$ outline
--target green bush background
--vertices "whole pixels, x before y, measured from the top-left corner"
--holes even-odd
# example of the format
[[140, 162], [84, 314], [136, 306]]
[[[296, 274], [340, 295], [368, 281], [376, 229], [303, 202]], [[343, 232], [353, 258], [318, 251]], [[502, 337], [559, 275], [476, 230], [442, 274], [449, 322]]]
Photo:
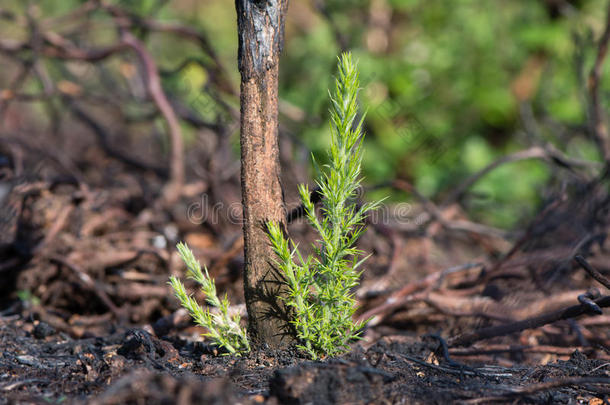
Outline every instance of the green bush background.
[[[281, 66], [280, 98], [303, 117], [296, 121], [283, 117], [288, 127], [322, 160], [328, 143], [328, 92], [337, 56], [344, 47], [352, 51], [361, 68], [361, 106], [367, 111], [364, 171], [367, 183], [374, 184], [395, 178], [411, 180], [425, 196], [440, 198], [460, 180], [502, 155], [520, 150], [541, 139], [551, 142], [573, 157], [599, 160], [593, 143], [575, 136], [562, 139], [554, 128], [572, 128], [586, 123], [586, 106], [582, 93], [595, 53], [594, 41], [602, 33], [606, 2], [599, 0], [565, 1], [567, 14], [555, 16], [548, 5], [555, 2], [540, 0], [291, 0]], [[507, 228], [531, 215], [541, 201], [541, 190], [551, 175], [546, 165], [536, 160], [504, 165], [477, 183], [465, 205], [474, 219]], [[172, 0], [159, 7], [159, 0], [114, 1], [142, 15], [196, 26], [208, 34], [237, 89], [239, 81], [236, 60], [237, 37], [234, 4], [225, 0]], [[194, 63], [179, 74], [165, 79], [164, 85], [192, 102], [207, 118], [219, 113], [197, 89], [206, 83], [209, 74]], [[187, 56], [200, 55], [194, 46], [176, 46], [175, 38], [151, 37], [149, 43], [162, 68], [169, 69], [178, 65]], [[83, 2], [74, 0], [35, 2], [43, 15], [59, 15]], [[523, 131], [521, 111], [524, 106], [547, 123], [536, 136]], [[91, 32], [91, 42], [101, 44], [112, 41], [116, 33], [100, 28]], [[3, 7], [19, 12], [24, 6], [20, 0], [4, 0]], [[0, 33], [17, 38], [24, 33], [6, 23]], [[374, 23], [377, 15], [389, 17], [389, 25], [381, 23], [381, 32]], [[577, 71], [577, 57], [584, 59], [584, 71]], [[603, 93], [610, 91], [610, 80], [604, 80]], [[237, 106], [238, 99], [229, 97], [228, 102]], [[604, 75], [609, 71], [610, 63], [605, 63]], [[317, 8], [324, 3], [324, 14]], [[521, 102], [516, 95], [520, 90]]]

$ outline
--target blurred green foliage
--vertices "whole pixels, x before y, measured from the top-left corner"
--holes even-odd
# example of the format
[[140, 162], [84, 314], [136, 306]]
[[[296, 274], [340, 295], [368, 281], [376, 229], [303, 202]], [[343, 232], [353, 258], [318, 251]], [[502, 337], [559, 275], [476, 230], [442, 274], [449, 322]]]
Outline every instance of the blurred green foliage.
[[[535, 115], [567, 126], [586, 123], [586, 104], [583, 99], [583, 87], [595, 53], [594, 41], [602, 32], [606, 1], [597, 0], [565, 1], [564, 14], [552, 9], [553, 2], [525, 0], [457, 0], [449, 2], [441, 0], [313, 0], [309, 1], [291, 1], [281, 68], [280, 94], [283, 100], [301, 109], [307, 118], [294, 127], [297, 134], [321, 158], [328, 142], [326, 90], [331, 80], [328, 76], [342, 47], [352, 50], [361, 69], [363, 110], [367, 112], [364, 169], [367, 182], [373, 184], [397, 177], [411, 180], [427, 197], [441, 196], [459, 181], [503, 155], [532, 145], [532, 134], [523, 135], [521, 105], [531, 108]], [[468, 207], [475, 218], [499, 226], [508, 227], [530, 217], [541, 200], [541, 190], [551, 175], [546, 164], [539, 161], [522, 161], [500, 167], [475, 184]], [[540, 136], [576, 158], [599, 159], [593, 145], [578, 138], [558, 144], [552, 131], [541, 131]], [[209, 6], [193, 6], [202, 12], [200, 23], [220, 32], [219, 21], [205, 11]], [[235, 44], [228, 41], [219, 48], [230, 67], [235, 54]], [[584, 71], [578, 72], [577, 57], [582, 57]], [[219, 37], [231, 39], [232, 26]], [[610, 91], [610, 81], [604, 81], [604, 91]], [[610, 63], [605, 65], [604, 74], [610, 73]], [[228, 18], [226, 9], [221, 18]]]
[[[440, 198], [458, 182], [501, 156], [527, 147], [539, 140], [548, 141], [575, 158], [599, 159], [594, 145], [581, 137], [560, 137], [556, 128], [569, 128], [586, 123], [585, 76], [589, 72], [595, 52], [594, 41], [603, 31], [605, 0], [452, 0], [291, 0], [281, 67], [280, 97], [283, 103], [300, 114], [282, 116], [291, 130], [322, 160], [329, 141], [327, 90], [332, 80], [329, 75], [341, 50], [350, 49], [359, 63], [363, 89], [361, 95], [363, 111], [367, 111], [365, 152], [363, 167], [367, 183], [374, 184], [394, 178], [410, 179], [425, 196]], [[545, 163], [526, 160], [503, 166], [480, 180], [470, 192], [478, 198], [469, 199], [466, 207], [475, 218], [498, 226], [509, 227], [530, 216], [541, 199], [541, 189], [552, 175]], [[236, 57], [237, 42], [235, 10], [232, 3], [221, 0], [138, 0], [113, 0], [137, 14], [192, 25], [207, 33], [235, 88], [239, 85]], [[211, 98], [199, 90], [211, 76], [200, 65], [191, 64], [178, 74], [164, 77], [164, 86], [182, 96], [205, 117], [210, 119], [220, 112]], [[192, 46], [176, 46], [176, 38], [151, 35], [148, 42], [162, 69], [173, 69], [187, 57], [207, 57]], [[60, 15], [83, 2], [75, 0], [35, 2], [44, 15]], [[522, 131], [524, 109], [554, 126], [541, 126], [537, 135]], [[114, 38], [114, 32], [92, 29], [91, 42], [104, 43]], [[20, 0], [4, 0], [3, 7], [24, 8]], [[610, 80], [604, 80], [602, 94], [610, 92]], [[238, 100], [231, 95], [225, 101], [237, 107]], [[604, 76], [610, 73], [610, 63], [605, 63]]]
[[[521, 127], [520, 102], [528, 103], [536, 114], [567, 124], [584, 123], [586, 106], [580, 95], [585, 80], [577, 74], [574, 61], [576, 52], [587, 52], [586, 67], [588, 73], [594, 49], [590, 41], [586, 50], [574, 42], [574, 33], [585, 37], [591, 27], [599, 37], [602, 27], [605, 1], [589, 1], [573, 7], [569, 16], [551, 16], [543, 1], [492, 1], [460, 0], [452, 2], [409, 0], [358, 2], [361, 8], [358, 13], [353, 3], [347, 6], [344, 1], [327, 1], [330, 21], [335, 21], [334, 29], [345, 29], [348, 40], [346, 44], [359, 59], [362, 73], [364, 108], [368, 111], [365, 171], [368, 181], [374, 183], [395, 177], [410, 179], [426, 196], [435, 196], [450, 188], [460, 179], [480, 169], [500, 156], [526, 147], [531, 140], [515, 135]], [[284, 58], [282, 96], [314, 116], [324, 115], [323, 88], [327, 85], [318, 71], [331, 65], [338, 49], [328, 20], [321, 20], [309, 32], [290, 35]], [[477, 183], [472, 191], [485, 197], [471, 207], [475, 216], [499, 226], [508, 226], [530, 216], [540, 198], [540, 189], [547, 181], [549, 173], [544, 163], [528, 160], [501, 167]], [[322, 127], [303, 129], [302, 134], [315, 151], [322, 146], [326, 129]], [[376, 6], [389, 15], [391, 28], [385, 32], [376, 29], [372, 21]], [[581, 158], [586, 153], [576, 145], [568, 145], [570, 154]], [[350, 14], [350, 23], [342, 18]]]

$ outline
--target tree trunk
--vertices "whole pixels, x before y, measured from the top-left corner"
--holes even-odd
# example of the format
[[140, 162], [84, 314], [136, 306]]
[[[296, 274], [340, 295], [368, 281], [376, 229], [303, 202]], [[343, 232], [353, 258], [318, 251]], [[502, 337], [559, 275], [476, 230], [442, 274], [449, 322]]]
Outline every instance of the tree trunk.
[[239, 40], [238, 64], [241, 75], [241, 119], [240, 124], [242, 205], [243, 203], [245, 256], [244, 289], [249, 321], [249, 333], [254, 346], [266, 344], [273, 348], [285, 347], [293, 338], [282, 303], [278, 298], [283, 292], [281, 278], [273, 264], [273, 256], [266, 230], [266, 222], [286, 223], [282, 190], [279, 177], [280, 173], [278, 139], [278, 78], [279, 56], [282, 45], [284, 21], [287, 8], [287, 0], [236, 0]]

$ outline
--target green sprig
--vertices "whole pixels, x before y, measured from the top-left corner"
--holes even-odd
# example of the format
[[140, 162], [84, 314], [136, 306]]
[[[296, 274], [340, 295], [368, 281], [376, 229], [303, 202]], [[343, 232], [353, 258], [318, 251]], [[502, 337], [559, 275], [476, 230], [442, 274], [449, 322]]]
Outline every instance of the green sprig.
[[208, 330], [203, 336], [210, 337], [215, 344], [226, 349], [231, 354], [240, 355], [251, 350], [245, 329], [240, 326], [240, 314], [229, 315], [229, 302], [226, 296], [221, 300], [217, 295], [215, 281], [209, 276], [208, 269], [204, 266], [204, 274], [200, 264], [186, 244], [178, 243], [177, 248], [182, 259], [187, 267], [187, 277], [199, 283], [205, 296], [206, 302], [211, 306], [216, 308], [218, 312], [211, 312], [208, 308], [204, 309], [192, 296], [187, 294], [183, 283], [174, 276], [170, 277], [169, 283], [173, 288], [175, 295], [197, 324]]
[[301, 343], [299, 347], [315, 359], [322, 355], [334, 355], [346, 351], [350, 342], [357, 338], [365, 322], [354, 322], [352, 318], [356, 308], [352, 289], [358, 285], [361, 272], [358, 268], [366, 258], [357, 261], [362, 252], [353, 246], [365, 229], [363, 222], [369, 212], [377, 207], [380, 202], [365, 204], [360, 206], [356, 204], [356, 193], [360, 185], [360, 176], [362, 157], [362, 129], [363, 117], [357, 121], [358, 112], [357, 99], [359, 88], [358, 71], [349, 53], [344, 53], [339, 59], [334, 95], [330, 94], [331, 106], [329, 164], [325, 166], [316, 182], [322, 196], [321, 220], [317, 216], [314, 205], [310, 199], [310, 191], [306, 185], [299, 185], [299, 193], [308, 221], [318, 233], [319, 239], [314, 246], [316, 255], [303, 259], [294, 243], [286, 238], [276, 223], [268, 223], [269, 238], [277, 257], [277, 266], [284, 273], [289, 295], [283, 299], [293, 312], [292, 322]]

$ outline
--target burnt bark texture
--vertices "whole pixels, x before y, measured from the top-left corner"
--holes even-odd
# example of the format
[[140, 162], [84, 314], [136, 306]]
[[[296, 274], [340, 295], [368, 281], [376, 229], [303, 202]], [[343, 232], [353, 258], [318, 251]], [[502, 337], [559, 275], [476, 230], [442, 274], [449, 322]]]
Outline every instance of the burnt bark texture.
[[241, 75], [241, 118], [240, 125], [242, 202], [243, 206], [245, 267], [244, 272], [244, 289], [249, 321], [248, 329], [253, 344], [260, 347], [263, 343], [275, 349], [287, 346], [293, 339], [288, 320], [280, 297], [284, 292], [282, 279], [273, 265], [273, 253], [267, 236], [266, 225], [269, 221], [285, 224], [285, 211], [280, 176], [278, 137], [278, 79], [279, 55], [282, 47], [284, 23], [288, 0], [236, 0], [239, 40], [238, 62]]

